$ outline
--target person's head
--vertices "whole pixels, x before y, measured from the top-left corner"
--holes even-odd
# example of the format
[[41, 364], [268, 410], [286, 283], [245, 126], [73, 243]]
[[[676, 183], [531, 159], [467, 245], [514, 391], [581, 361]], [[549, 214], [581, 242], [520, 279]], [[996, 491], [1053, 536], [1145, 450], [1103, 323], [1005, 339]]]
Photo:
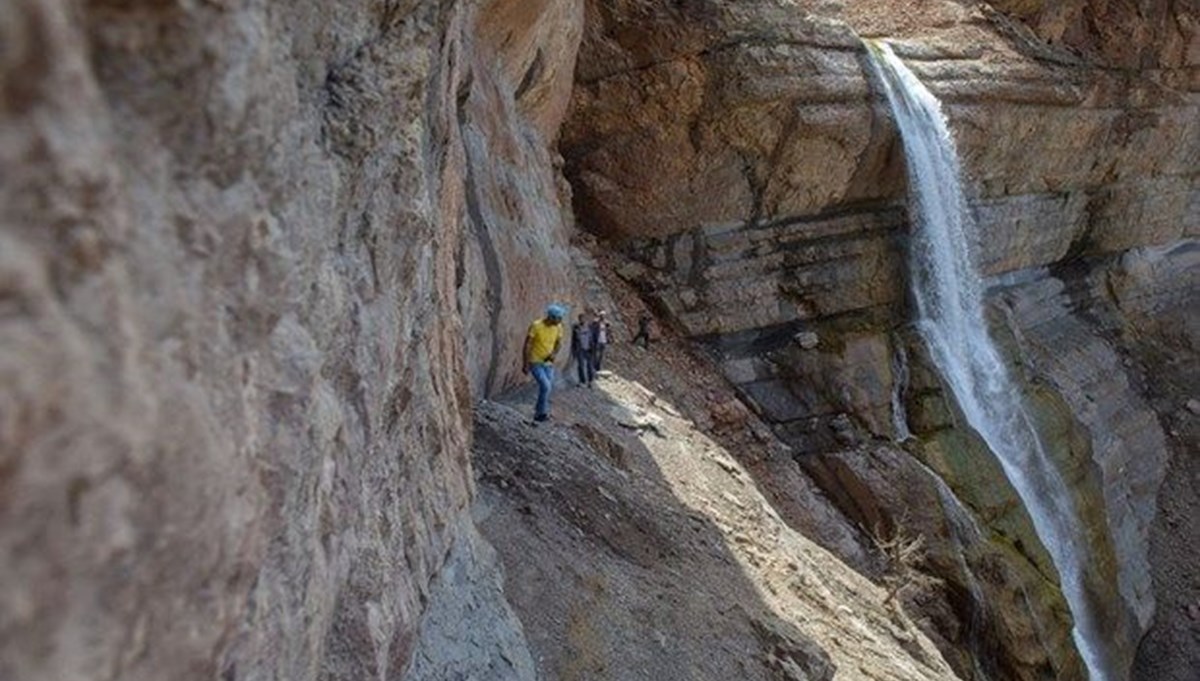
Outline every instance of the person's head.
[[557, 324], [561, 322], [566, 315], [566, 310], [562, 305], [555, 303], [548, 305], [546, 310], [545, 321], [550, 324]]
[[581, 313], [578, 317], [578, 323], [583, 324], [587, 323], [587, 316], [585, 313]]

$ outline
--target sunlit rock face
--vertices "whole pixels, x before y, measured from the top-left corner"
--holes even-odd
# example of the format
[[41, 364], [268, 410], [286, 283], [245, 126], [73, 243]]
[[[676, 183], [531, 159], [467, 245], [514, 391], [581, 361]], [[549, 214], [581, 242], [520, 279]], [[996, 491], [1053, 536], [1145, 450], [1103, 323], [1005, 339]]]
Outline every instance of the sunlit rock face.
[[[1140, 680], [1188, 668], [1191, 551], [1179, 549], [1197, 517], [1187, 446], [1198, 436], [1182, 398], [1196, 383], [1198, 148], [1196, 20], [1178, 3], [992, 3], [927, 2], [898, 11], [894, 2], [556, 0], [208, 2], [165, 0], [10, 0], [0, 11], [0, 679], [444, 679], [460, 673], [491, 679], [531, 679], [536, 665], [501, 591], [502, 581], [467, 512], [474, 492], [468, 459], [471, 402], [518, 383], [522, 330], [548, 300], [582, 303], [566, 246], [573, 215], [630, 258], [620, 270], [688, 336], [706, 343], [744, 399], [792, 444], [805, 471], [862, 527], [911, 525], [930, 546], [925, 568], [946, 584], [904, 597], [961, 678], [1080, 678], [1058, 586], [1019, 503], [957, 414], [908, 322], [904, 166], [893, 127], [866, 72], [859, 36], [887, 37], [946, 104], [975, 196], [985, 271], [1000, 278], [991, 320], [1070, 472], [1127, 634], [1119, 653]], [[774, 481], [795, 517], [834, 517], [797, 468]], [[844, 560], [869, 572], [870, 548], [838, 524]], [[898, 404], [915, 438], [896, 447]], [[1151, 627], [1134, 664], [1132, 646]]]
[[[4, 679], [391, 679], [403, 674], [417, 645], [418, 624], [448, 560], [453, 574], [473, 574], [476, 542], [457, 538], [470, 527], [469, 410], [473, 397], [512, 383], [521, 331], [551, 295], [570, 301], [560, 183], [549, 146], [566, 106], [582, 17], [578, 2], [378, 2], [208, 3], [15, 0], [0, 8], [0, 495], [0, 672]], [[494, 604], [498, 638], [521, 645], [493, 578], [456, 597]]]
[[[863, 54], [854, 31], [893, 38], [899, 52], [946, 105], [973, 189], [984, 244], [981, 264], [992, 274], [1184, 238], [1200, 232], [1192, 167], [1200, 137], [1193, 94], [1169, 87], [1161, 70], [1126, 73], [1105, 70], [1036, 38], [1003, 15], [945, 7], [903, 20], [880, 7], [822, 13], [772, 2], [722, 3], [712, 1], [620, 11], [608, 3], [592, 3], [573, 102], [561, 145], [580, 218], [589, 229], [623, 239], [659, 238], [667, 253], [648, 245], [633, 248], [654, 269], [673, 278], [664, 297], [690, 333], [729, 332], [866, 308], [903, 297], [892, 265], [873, 244], [902, 223], [891, 214], [904, 198], [903, 162], [891, 122], [865, 75]], [[727, 278], [750, 283], [755, 310], [730, 311]], [[683, 304], [727, 317], [716, 323], [693, 320], [671, 295], [683, 294]], [[845, 302], [843, 286], [864, 288], [866, 279], [876, 288]], [[805, 267], [812, 271], [799, 282], [787, 281]]]
[[[1200, 192], [1194, 169], [1200, 154], [1200, 57], [1195, 16], [1175, 3], [1151, 3], [1136, 12], [1132, 3], [926, 3], [898, 10], [893, 3], [762, 2], [656, 4], [590, 2], [576, 86], [560, 144], [580, 226], [605, 236], [630, 259], [620, 271], [686, 334], [710, 346], [748, 402], [803, 454], [841, 452], [855, 442], [896, 438], [895, 404], [903, 406], [914, 436], [905, 450], [937, 471], [992, 532], [991, 542], [1015, 577], [1000, 578], [980, 554], [971, 558], [973, 571], [995, 577], [987, 599], [1007, 606], [993, 610], [992, 659], [1007, 659], [1012, 678], [1079, 678], [1083, 671], [1071, 647], [1069, 615], [1047, 594], [1043, 613], [1001, 593], [1056, 591], [1055, 577], [1011, 489], [963, 423], [910, 325], [904, 163], [893, 124], [870, 77], [858, 36], [887, 39], [941, 101], [956, 137], [978, 230], [978, 265], [996, 286], [989, 297], [990, 323], [1075, 494], [1086, 536], [1094, 540], [1107, 611], [1114, 613], [1115, 678], [1128, 678], [1138, 643], [1154, 624], [1158, 554], [1151, 537], [1164, 518], [1157, 492], [1173, 457], [1185, 450], [1163, 417], [1185, 398], [1160, 372], [1195, 366], [1195, 342], [1175, 318], [1196, 316], [1191, 250], [1200, 230]], [[845, 474], [820, 477], [834, 497], [898, 499], [895, 476]], [[960, 596], [971, 589], [959, 566], [934, 567]], [[938, 624], [950, 647], [960, 646], [967, 611], [960, 607], [958, 625]], [[920, 528], [935, 544], [948, 541], [944, 527], [929, 521]], [[902, 349], [911, 364], [909, 381], [898, 385], [897, 358]], [[1157, 613], [1160, 623], [1187, 616], [1174, 607]], [[905, 503], [881, 504], [888, 517], [901, 518]], [[1056, 631], [1035, 644], [1017, 631]], [[802, 332], [817, 334], [818, 344], [801, 343]], [[878, 453], [859, 452], [869, 467]]]
[[988, 4], [1022, 22], [1041, 38], [1053, 46], [1065, 48], [1089, 60], [1118, 68], [1140, 70], [1161, 70], [1175, 88], [1196, 90], [1197, 38], [1198, 29], [1194, 8], [1180, 2], [1137, 2], [1133, 0], [1068, 0], [1064, 2], [1046, 2], [1042, 0], [996, 0]]

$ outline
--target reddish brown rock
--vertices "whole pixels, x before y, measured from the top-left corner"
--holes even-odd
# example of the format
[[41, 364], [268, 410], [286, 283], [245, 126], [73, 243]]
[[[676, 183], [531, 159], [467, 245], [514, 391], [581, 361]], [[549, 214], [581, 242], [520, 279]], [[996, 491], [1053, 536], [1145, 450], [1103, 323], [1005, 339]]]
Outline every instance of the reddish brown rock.
[[1190, 82], [1193, 87], [1200, 84], [1193, 73], [1189, 81], [1185, 71], [1200, 66], [1200, 26], [1194, 5], [1187, 2], [1136, 2], [1132, 0], [1068, 0], [1064, 2], [1045, 2], [1041, 0], [999, 0], [989, 4], [1018, 18], [1044, 40], [1120, 68], [1133, 69], [1157, 68], [1166, 71], [1176, 71], [1184, 83]]
[[[398, 679], [411, 659], [431, 593], [496, 604], [497, 578], [479, 579], [478, 591], [438, 588], [439, 574], [476, 570], [469, 516], [468, 419], [473, 394], [514, 382], [523, 328], [549, 298], [572, 299], [558, 177], [548, 145], [565, 105], [581, 15], [577, 3], [298, 2], [293, 4], [15, 1], [0, 8], [0, 538], [0, 677], [7, 679]], [[495, 626], [509, 655], [519, 659], [519, 629], [498, 605], [473, 635]]]
[[710, 414], [715, 430], [743, 427], [749, 417], [749, 413], [741, 401], [734, 400], [714, 404], [710, 409]]

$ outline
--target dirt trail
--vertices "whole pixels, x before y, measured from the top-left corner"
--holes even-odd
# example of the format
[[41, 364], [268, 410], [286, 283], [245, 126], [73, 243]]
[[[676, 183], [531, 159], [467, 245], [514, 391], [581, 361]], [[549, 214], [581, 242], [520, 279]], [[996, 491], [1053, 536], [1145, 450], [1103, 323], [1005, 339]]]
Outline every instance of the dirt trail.
[[722, 441], [735, 443], [749, 437], [742, 451], [732, 452], [703, 431], [715, 427], [712, 398], [720, 398], [720, 380], [678, 348], [661, 345], [649, 351], [620, 345], [609, 350], [612, 372], [602, 375], [594, 388], [568, 387], [555, 394], [553, 422], [535, 427], [528, 418], [532, 399], [521, 393], [502, 403], [483, 403], [477, 411], [475, 446], [479, 489], [477, 524], [498, 552], [506, 572], [506, 592], [524, 627], [544, 679], [951, 679], [956, 677], [930, 642], [901, 612], [883, 605], [886, 593], [795, 529], [796, 521], [822, 525], [832, 539], [853, 531], [819, 502], [786, 523], [741, 460], [785, 460], [756, 425], [737, 414]]

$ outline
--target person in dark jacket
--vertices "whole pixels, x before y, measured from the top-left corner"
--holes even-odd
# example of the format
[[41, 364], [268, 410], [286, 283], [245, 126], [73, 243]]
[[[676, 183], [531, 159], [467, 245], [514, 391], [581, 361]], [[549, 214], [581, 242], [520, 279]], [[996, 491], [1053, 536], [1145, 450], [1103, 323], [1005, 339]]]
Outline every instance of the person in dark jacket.
[[636, 346], [641, 339], [644, 347], [648, 348], [650, 341], [650, 328], [651, 318], [649, 314], [644, 313], [639, 317], [638, 327], [638, 331], [632, 342]]
[[598, 373], [602, 368], [603, 358], [611, 333], [611, 326], [607, 318], [606, 311], [600, 309], [596, 319], [592, 321], [591, 325], [593, 346], [592, 350], [593, 366], [594, 372]]
[[585, 314], [580, 314], [577, 322], [572, 326], [570, 352], [577, 366], [579, 384], [591, 387], [595, 372], [593, 354], [594, 343], [592, 329]]

